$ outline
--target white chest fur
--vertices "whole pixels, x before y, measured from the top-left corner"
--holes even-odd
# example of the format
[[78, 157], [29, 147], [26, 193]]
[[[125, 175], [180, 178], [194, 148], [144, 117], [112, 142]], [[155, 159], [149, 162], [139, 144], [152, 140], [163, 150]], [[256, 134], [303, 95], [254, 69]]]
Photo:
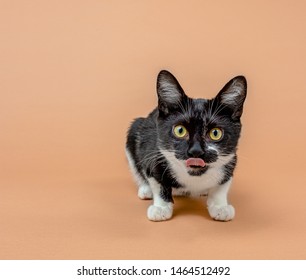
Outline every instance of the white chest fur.
[[179, 195], [187, 192], [191, 194], [189, 195], [195, 196], [203, 194], [206, 194], [208, 190], [218, 185], [219, 182], [222, 181], [224, 175], [223, 166], [231, 161], [235, 154], [224, 156], [219, 156], [219, 158], [216, 162], [209, 165], [209, 169], [203, 174], [200, 176], [192, 176], [188, 174], [188, 170], [186, 166], [185, 161], [179, 160], [175, 157], [174, 153], [164, 150], [160, 150], [167, 160], [174, 175], [177, 180], [183, 187], [183, 189], [179, 189], [178, 191], [174, 192], [174, 195]]

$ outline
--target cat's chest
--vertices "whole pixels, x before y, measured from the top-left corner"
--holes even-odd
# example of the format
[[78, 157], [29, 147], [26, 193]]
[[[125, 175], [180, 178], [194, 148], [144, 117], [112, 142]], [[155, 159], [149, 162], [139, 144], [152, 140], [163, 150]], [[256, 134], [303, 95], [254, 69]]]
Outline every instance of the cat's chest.
[[216, 168], [212, 168], [208, 169], [205, 173], [199, 176], [193, 176], [189, 174], [184, 166], [175, 166], [171, 168], [173, 173], [178, 183], [183, 187], [175, 191], [178, 193], [185, 192], [191, 195], [201, 195], [206, 194], [209, 189], [214, 187], [218, 185], [218, 182], [222, 181], [223, 173], [222, 169]]
[[204, 174], [197, 176], [189, 174], [186, 165], [185, 161], [176, 159], [173, 154], [167, 151], [161, 151], [166, 158], [168, 162], [172, 175], [182, 188], [174, 189], [174, 193], [181, 194], [187, 193], [191, 195], [199, 195], [207, 193], [207, 190], [218, 185], [218, 182], [221, 182], [224, 175], [223, 167], [216, 165], [208, 167], [208, 170]]

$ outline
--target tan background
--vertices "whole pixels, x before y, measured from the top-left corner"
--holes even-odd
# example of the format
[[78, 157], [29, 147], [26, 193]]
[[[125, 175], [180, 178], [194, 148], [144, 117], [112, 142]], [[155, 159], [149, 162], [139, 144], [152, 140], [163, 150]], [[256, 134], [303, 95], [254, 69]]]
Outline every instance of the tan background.
[[[305, 1], [244, 1], [240, 0], [222, 1], [67, 1], [28, 1], [0, 0], [0, 216], [0, 259], [306, 259], [306, 187], [305, 183], [306, 101], [306, 32]], [[146, 209], [150, 202], [139, 200], [123, 154], [127, 127], [134, 117], [145, 116], [156, 104], [155, 79], [160, 69], [168, 69], [175, 74], [188, 94], [193, 97], [213, 97], [229, 79], [241, 73], [248, 77], [249, 89], [243, 119], [243, 130], [239, 151], [239, 164], [230, 198], [237, 211], [235, 220], [228, 223], [213, 222], [209, 217], [200, 199], [176, 199], [174, 217], [170, 222], [150, 223], [146, 218]]]

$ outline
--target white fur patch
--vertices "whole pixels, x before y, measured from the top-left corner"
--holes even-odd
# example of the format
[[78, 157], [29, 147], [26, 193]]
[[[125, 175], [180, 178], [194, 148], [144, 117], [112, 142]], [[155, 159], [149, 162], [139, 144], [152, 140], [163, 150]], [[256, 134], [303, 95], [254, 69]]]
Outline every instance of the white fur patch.
[[235, 215], [235, 210], [233, 206], [231, 205], [227, 205], [219, 207], [213, 206], [215, 207], [209, 207], [208, 210], [211, 217], [212, 218], [215, 220], [220, 221], [229, 221], [233, 219]]
[[[177, 180], [184, 188], [181, 189], [181, 192], [189, 192], [193, 196], [197, 196], [202, 195], [207, 193], [209, 189], [218, 186], [218, 182], [222, 181], [224, 174], [222, 169], [224, 165], [230, 162], [233, 158], [235, 154], [231, 154], [226, 156], [219, 156], [217, 162], [208, 165], [211, 166], [206, 172], [200, 176], [192, 176], [188, 173], [188, 169], [184, 160], [178, 160], [173, 152], [170, 152], [166, 150], [161, 150], [161, 152], [165, 157], [170, 165], [173, 174]], [[178, 189], [178, 194], [180, 191]]]
[[154, 221], [163, 221], [168, 220], [172, 217], [173, 211], [173, 205], [171, 202], [171, 206], [169, 203], [169, 205], [164, 207], [152, 205], [150, 206], [149, 207], [147, 211], [147, 216], [149, 220]]
[[210, 144], [207, 146], [208, 150], [212, 150], [218, 153], [218, 151], [216, 147], [214, 145]]
[[138, 197], [143, 200], [153, 199], [151, 198], [153, 198], [153, 194], [151, 189], [149, 185], [145, 184], [143, 185], [141, 185], [138, 190]]

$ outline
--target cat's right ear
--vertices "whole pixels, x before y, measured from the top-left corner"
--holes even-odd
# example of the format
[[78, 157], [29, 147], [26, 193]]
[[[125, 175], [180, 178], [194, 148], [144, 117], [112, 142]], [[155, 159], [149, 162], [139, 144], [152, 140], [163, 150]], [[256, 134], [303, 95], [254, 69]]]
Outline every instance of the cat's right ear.
[[163, 69], [158, 75], [157, 80], [157, 88], [158, 102], [158, 106], [159, 112], [165, 115], [174, 110], [181, 108], [187, 99], [187, 97], [184, 92], [182, 88], [176, 78], [169, 72]]

